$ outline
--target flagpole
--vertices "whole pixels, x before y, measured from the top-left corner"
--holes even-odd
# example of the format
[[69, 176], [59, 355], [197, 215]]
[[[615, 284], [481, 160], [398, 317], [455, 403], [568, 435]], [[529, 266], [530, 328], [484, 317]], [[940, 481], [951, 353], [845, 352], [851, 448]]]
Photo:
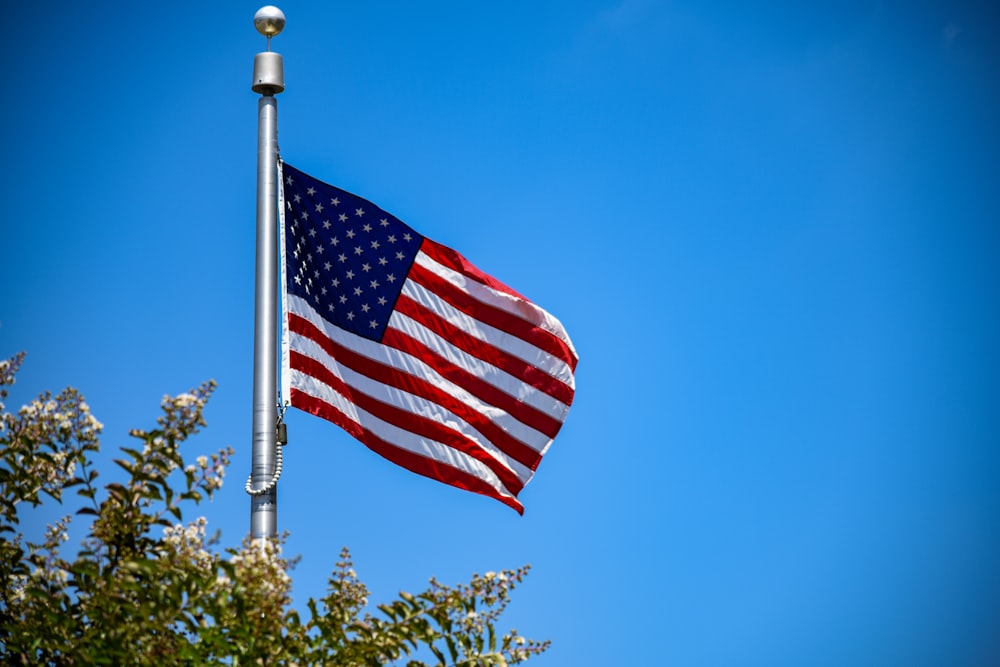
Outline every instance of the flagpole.
[[285, 23], [284, 14], [276, 7], [264, 6], [255, 14], [254, 21], [257, 31], [267, 37], [267, 51], [255, 54], [252, 90], [261, 94], [258, 104], [258, 139], [255, 298], [251, 477], [247, 489], [251, 495], [251, 538], [255, 540], [277, 537], [277, 497], [276, 480], [278, 465], [276, 434], [277, 421], [278, 257], [277, 218], [277, 104], [275, 95], [284, 90], [282, 55], [270, 51], [270, 38], [281, 32]]

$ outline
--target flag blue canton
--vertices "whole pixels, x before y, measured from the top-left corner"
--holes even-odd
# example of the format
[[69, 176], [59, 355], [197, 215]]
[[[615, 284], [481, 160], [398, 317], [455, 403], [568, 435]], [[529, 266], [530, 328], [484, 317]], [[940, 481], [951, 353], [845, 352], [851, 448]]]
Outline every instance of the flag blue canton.
[[286, 265], [287, 291], [306, 300], [329, 321], [346, 330], [363, 337], [380, 342], [407, 275], [424, 238], [403, 222], [366, 200], [317, 180], [285, 164], [282, 168], [284, 177]]

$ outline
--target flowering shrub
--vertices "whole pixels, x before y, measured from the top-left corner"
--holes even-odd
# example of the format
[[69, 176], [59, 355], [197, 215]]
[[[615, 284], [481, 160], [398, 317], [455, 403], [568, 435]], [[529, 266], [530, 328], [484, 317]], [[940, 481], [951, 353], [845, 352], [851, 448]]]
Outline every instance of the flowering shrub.
[[[431, 580], [429, 590], [368, 609], [368, 590], [358, 579], [346, 548], [330, 577], [326, 597], [307, 601], [308, 619], [290, 608], [291, 562], [281, 554], [284, 539], [245, 541], [237, 548], [217, 549], [217, 538], [207, 537], [205, 517], [184, 523], [183, 511], [219, 490], [233, 450], [226, 448], [187, 464], [179, 446], [204, 426], [203, 411], [215, 385], [209, 382], [190, 392], [163, 399], [156, 430], [130, 432], [142, 446], [122, 449], [123, 457], [115, 461], [127, 479], [98, 486], [91, 456], [98, 451], [101, 426], [78, 391], [70, 388], [55, 396], [47, 393], [13, 413], [4, 404], [24, 354], [0, 362], [0, 663], [7, 665], [380, 665], [503, 665], [521, 662], [546, 650], [548, 643], [527, 640], [512, 630], [498, 637], [494, 626], [508, 603], [510, 591], [523, 580], [529, 568], [473, 576], [471, 582], [452, 588]], [[88, 533], [72, 560], [62, 555], [72, 514], [50, 525], [39, 543], [27, 541], [19, 529], [23, 511], [50, 499], [61, 503], [72, 489], [82, 505], [75, 512], [90, 521]]]

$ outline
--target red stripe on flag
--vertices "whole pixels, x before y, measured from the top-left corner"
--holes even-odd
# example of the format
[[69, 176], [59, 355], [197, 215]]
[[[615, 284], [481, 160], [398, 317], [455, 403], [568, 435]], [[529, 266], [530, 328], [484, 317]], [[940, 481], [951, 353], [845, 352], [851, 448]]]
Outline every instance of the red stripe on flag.
[[[424, 379], [398, 368], [373, 360], [330, 339], [310, 321], [293, 313], [289, 313], [289, 330], [316, 343], [339, 364], [383, 384], [424, 398], [449, 410], [485, 436], [500, 450], [518, 462], [534, 470], [541, 459], [539, 452], [543, 445], [534, 446], [519, 439], [494, 422], [488, 415], [459, 400], [445, 390]], [[503, 392], [448, 361], [416, 340], [395, 329], [387, 329], [384, 345], [415, 357], [436, 371], [445, 379], [480, 400], [499, 409], [550, 440], [555, 437], [562, 423]]]
[[396, 304], [396, 310], [416, 321], [440, 336], [453, 346], [483, 361], [504, 371], [536, 389], [545, 393], [568, 406], [573, 400], [574, 390], [570, 387], [537, 367], [486, 342], [469, 334], [453, 324], [439, 317], [433, 312], [405, 294], [401, 294]]
[[422, 242], [421, 247], [422, 251], [439, 263], [476, 281], [489, 286], [496, 290], [526, 301], [531, 301], [502, 282], [478, 269], [459, 253], [452, 249], [437, 243], [425, 237]]
[[469, 491], [496, 499], [523, 515], [524, 509], [522, 504], [514, 497], [501, 494], [493, 487], [480, 478], [438, 461], [398, 447], [380, 438], [371, 431], [360, 426], [335, 407], [296, 388], [292, 388], [290, 399], [295, 407], [338, 425], [373, 451], [392, 462], [420, 475]]
[[[313, 341], [338, 363], [378, 382], [424, 398], [445, 408], [472, 426], [504, 453], [532, 470], [536, 469], [541, 459], [540, 452], [529, 444], [522, 442], [499, 426], [485, 414], [462, 402], [446, 391], [407, 372], [373, 360], [331, 340], [309, 321], [291, 312], [289, 318], [289, 330]], [[538, 427], [534, 429], [551, 439], [559, 429], [561, 424], [498, 390], [472, 375], [449, 364], [460, 379], [471, 382], [489, 398], [479, 396], [463, 384], [445, 376], [474, 396], [511, 414], [508, 408], [513, 407], [554, 431], [551, 435]], [[447, 364], [445, 360], [403, 333], [389, 329], [386, 333], [392, 342], [383, 341], [386, 345], [410, 354], [413, 348], [420, 347], [423, 354], [414, 355], [433, 368], [427, 355], [433, 355], [438, 365]]]
[[563, 424], [560, 421], [507, 393], [465, 369], [452, 363], [441, 355], [418, 340], [397, 329], [386, 329], [383, 344], [419, 358], [447, 380], [459, 386], [477, 398], [506, 412], [522, 423], [550, 438], [554, 438]]
[[350, 388], [319, 362], [293, 351], [290, 358], [291, 367], [317, 379], [345, 397], [366, 412], [383, 421], [414, 434], [445, 445], [478, 461], [490, 469], [505, 487], [515, 495], [523, 488], [523, 484], [512, 470], [494, 458], [473, 440], [460, 432], [450, 428], [439, 422], [376, 399], [354, 388]]
[[515, 336], [564, 361], [574, 371], [578, 360], [574, 352], [562, 339], [530, 322], [494, 306], [479, 301], [450, 282], [416, 263], [413, 264], [407, 278], [423, 286], [440, 298], [462, 312], [486, 324]]

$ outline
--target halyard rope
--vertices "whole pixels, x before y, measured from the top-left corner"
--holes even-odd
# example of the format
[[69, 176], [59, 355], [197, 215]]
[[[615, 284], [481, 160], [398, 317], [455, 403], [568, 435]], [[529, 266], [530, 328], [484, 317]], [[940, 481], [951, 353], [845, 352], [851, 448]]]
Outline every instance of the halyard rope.
[[274, 490], [281, 475], [283, 464], [283, 457], [282, 450], [286, 443], [278, 438], [278, 431], [283, 423], [283, 418], [286, 407], [279, 402], [279, 413], [276, 428], [275, 438], [276, 446], [274, 470], [271, 479], [265, 487], [258, 489], [253, 489], [253, 475], [248, 476], [245, 486], [246, 493], [253, 497], [269, 494]]

